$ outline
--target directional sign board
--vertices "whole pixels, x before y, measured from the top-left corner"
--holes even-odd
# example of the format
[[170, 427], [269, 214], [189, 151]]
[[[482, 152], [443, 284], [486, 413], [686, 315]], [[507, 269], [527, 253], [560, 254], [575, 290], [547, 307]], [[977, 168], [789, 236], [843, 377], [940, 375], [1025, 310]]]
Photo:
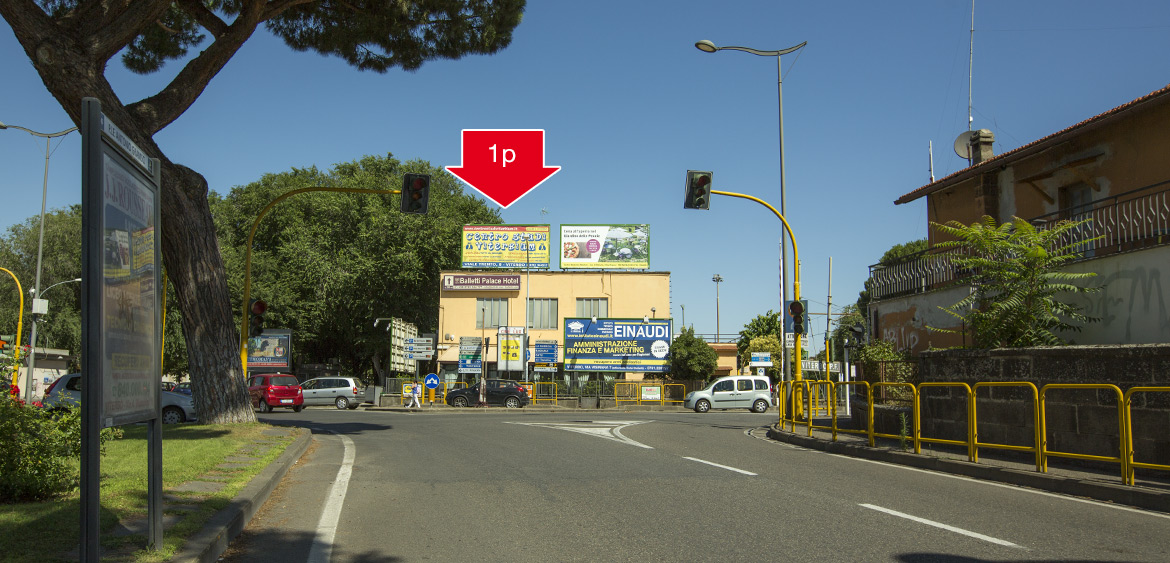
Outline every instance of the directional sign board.
[[[802, 370], [809, 371], [814, 371], [821, 372], [825, 371], [826, 362], [815, 360], [802, 360], [801, 363]], [[841, 362], [831, 362], [829, 365], [830, 371], [838, 373], [841, 371]]]
[[460, 359], [459, 362], [458, 373], [472, 373], [477, 374], [482, 372], [482, 364], [480, 359], [472, 360]]
[[434, 355], [432, 350], [427, 352], [408, 352], [404, 353], [405, 360], [432, 360]]
[[769, 367], [773, 366], [770, 352], [752, 352], [750, 365], [754, 367]]
[[404, 347], [404, 351], [409, 352], [425, 352], [434, 350], [433, 346], [426, 344], [405, 344]]

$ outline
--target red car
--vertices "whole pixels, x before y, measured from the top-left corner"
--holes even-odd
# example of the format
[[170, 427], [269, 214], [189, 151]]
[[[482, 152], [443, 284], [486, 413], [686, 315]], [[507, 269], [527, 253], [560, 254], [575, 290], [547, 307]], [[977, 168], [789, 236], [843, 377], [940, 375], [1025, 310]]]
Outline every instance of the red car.
[[296, 377], [289, 374], [278, 374], [262, 374], [250, 376], [248, 389], [252, 406], [261, 408], [265, 412], [271, 412], [274, 407], [289, 407], [295, 412], [300, 412], [303, 407], [303, 392]]

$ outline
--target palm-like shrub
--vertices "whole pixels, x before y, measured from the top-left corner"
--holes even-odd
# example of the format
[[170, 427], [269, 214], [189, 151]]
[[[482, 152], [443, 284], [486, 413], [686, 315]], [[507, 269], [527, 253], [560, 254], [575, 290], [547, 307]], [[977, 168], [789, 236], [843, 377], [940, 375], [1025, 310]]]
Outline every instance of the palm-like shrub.
[[[1067, 344], [1060, 332], [1080, 332], [1082, 324], [1099, 320], [1082, 313], [1078, 305], [1060, 299], [1064, 296], [1095, 292], [1101, 288], [1080, 286], [1073, 283], [1097, 275], [1093, 273], [1075, 273], [1059, 271], [1064, 265], [1081, 257], [1075, 248], [1092, 242], [1073, 236], [1087, 221], [1060, 221], [1050, 228], [1040, 229], [1017, 217], [1000, 225], [991, 217], [985, 215], [981, 221], [968, 226], [954, 220], [944, 224], [932, 223], [933, 228], [955, 239], [937, 244], [936, 248], [957, 250], [953, 262], [972, 276], [963, 281], [971, 285], [972, 293], [953, 305], [942, 309], [961, 320], [972, 335], [975, 348], [1050, 346]], [[955, 333], [959, 330], [929, 327], [933, 330]]]

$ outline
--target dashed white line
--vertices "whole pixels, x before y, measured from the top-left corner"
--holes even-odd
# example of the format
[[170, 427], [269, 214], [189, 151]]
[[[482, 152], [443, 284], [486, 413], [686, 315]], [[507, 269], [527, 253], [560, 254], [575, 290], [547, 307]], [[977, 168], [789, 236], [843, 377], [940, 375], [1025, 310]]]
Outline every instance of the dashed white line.
[[328, 563], [331, 558], [333, 544], [352, 471], [355, 457], [355, 447], [353, 442], [348, 436], [340, 435], [344, 448], [342, 464], [328, 494], [307, 559], [308, 563]]
[[1021, 548], [1017, 544], [989, 536], [922, 518], [900, 512], [890, 509], [869, 504], [860, 504], [860, 506], [920, 523], [930, 526], [978, 539], [999, 545], [1008, 547]]
[[701, 463], [743, 474], [751, 476], [757, 476], [757, 474], [752, 472], [716, 463], [692, 457], [684, 457], [682, 458], [685, 459]]

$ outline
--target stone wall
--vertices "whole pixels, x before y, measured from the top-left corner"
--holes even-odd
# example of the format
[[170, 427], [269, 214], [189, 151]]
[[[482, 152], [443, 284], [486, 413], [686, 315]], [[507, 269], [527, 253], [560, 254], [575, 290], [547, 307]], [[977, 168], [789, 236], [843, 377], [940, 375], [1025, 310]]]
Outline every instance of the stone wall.
[[[1170, 344], [1105, 345], [983, 350], [945, 350], [923, 352], [920, 357], [920, 382], [963, 382], [973, 387], [978, 382], [1032, 382], [1038, 389], [1049, 384], [1114, 384], [1124, 392], [1134, 386], [1170, 387]], [[1115, 393], [1106, 390], [1050, 389], [1044, 398], [1048, 450], [1106, 456], [1119, 456], [1120, 443], [1118, 400]], [[979, 442], [1029, 446], [1033, 444], [1035, 414], [1031, 405], [1031, 391], [1025, 387], [991, 387], [976, 390]], [[1170, 392], [1135, 393], [1132, 402], [1132, 414], [1135, 461], [1170, 465]], [[967, 428], [967, 406], [961, 388], [924, 387], [921, 393], [922, 436], [965, 440]]]

